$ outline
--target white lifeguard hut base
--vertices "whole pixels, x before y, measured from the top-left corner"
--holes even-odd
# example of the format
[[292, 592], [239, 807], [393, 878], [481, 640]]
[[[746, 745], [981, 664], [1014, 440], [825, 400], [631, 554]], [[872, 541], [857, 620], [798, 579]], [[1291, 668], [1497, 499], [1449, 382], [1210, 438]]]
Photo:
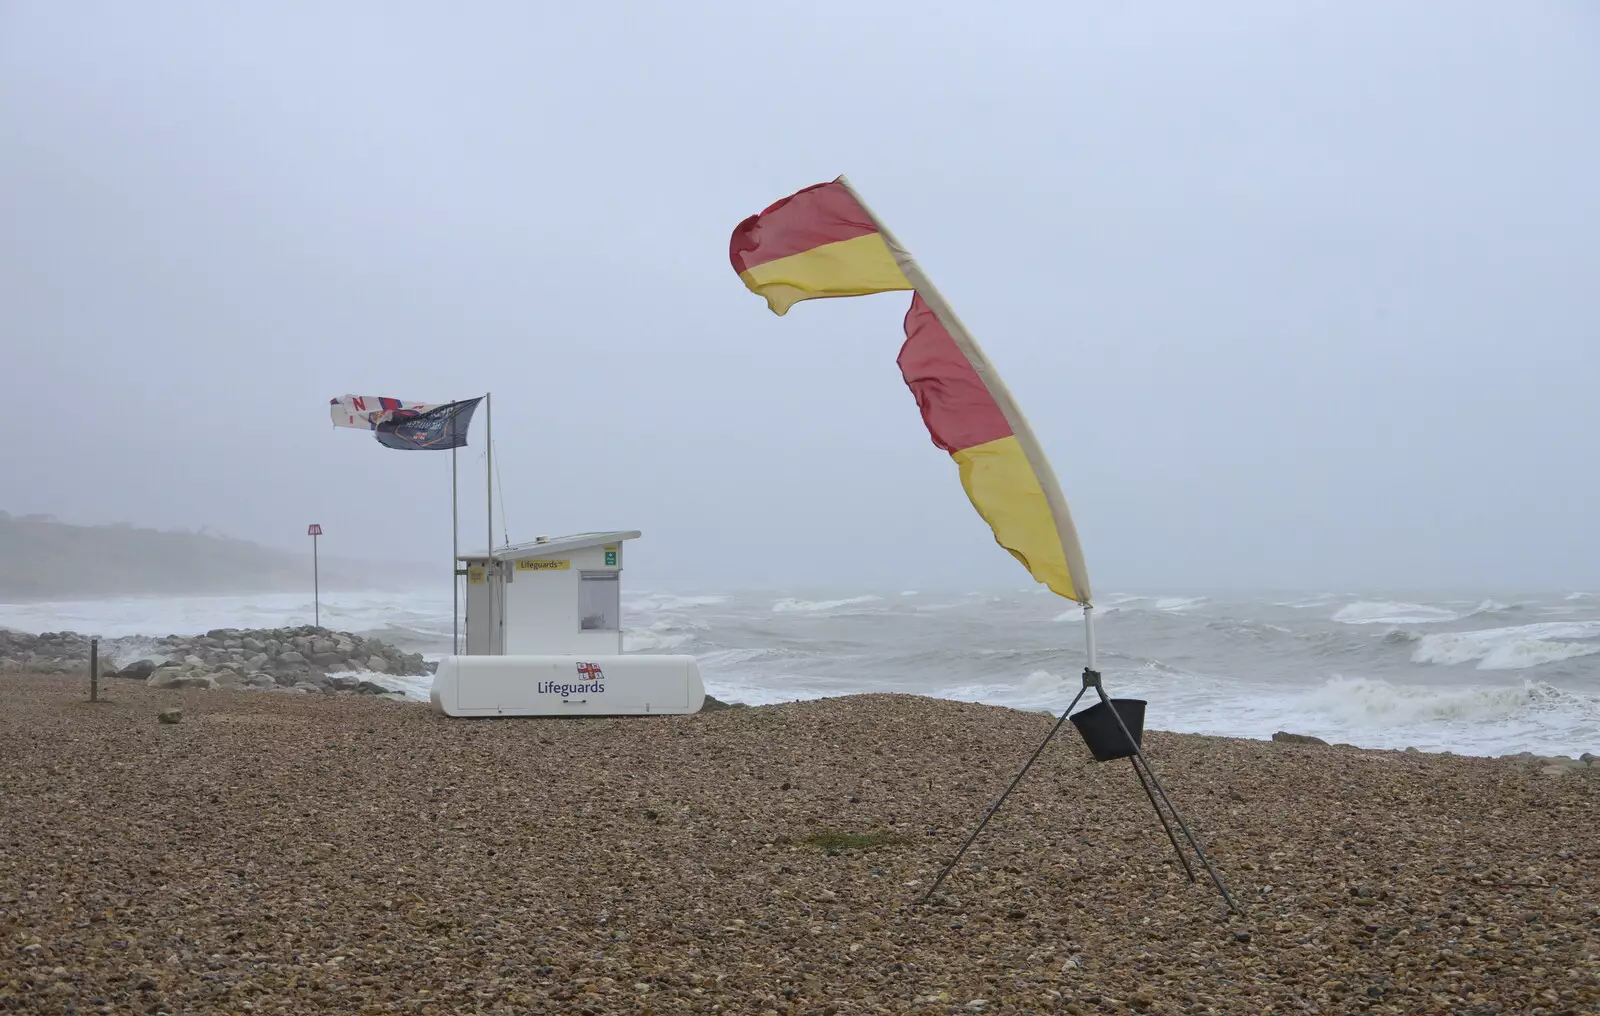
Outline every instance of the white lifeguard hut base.
[[440, 661], [430, 696], [435, 710], [449, 716], [598, 716], [692, 714], [701, 709], [706, 694], [695, 659], [688, 655], [623, 655], [620, 586], [624, 542], [642, 535], [636, 531], [586, 533], [508, 546], [484, 555], [466, 555], [457, 560], [466, 579], [465, 652]]

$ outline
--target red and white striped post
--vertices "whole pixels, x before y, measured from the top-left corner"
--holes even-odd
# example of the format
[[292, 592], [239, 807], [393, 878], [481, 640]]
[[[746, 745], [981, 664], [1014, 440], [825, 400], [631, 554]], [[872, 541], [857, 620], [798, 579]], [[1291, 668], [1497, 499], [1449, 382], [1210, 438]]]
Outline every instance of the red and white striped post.
[[309, 524], [307, 533], [313, 540], [314, 584], [314, 625], [320, 628], [320, 595], [319, 591], [320, 583], [319, 574], [318, 539], [322, 534], [322, 527], [318, 524]]

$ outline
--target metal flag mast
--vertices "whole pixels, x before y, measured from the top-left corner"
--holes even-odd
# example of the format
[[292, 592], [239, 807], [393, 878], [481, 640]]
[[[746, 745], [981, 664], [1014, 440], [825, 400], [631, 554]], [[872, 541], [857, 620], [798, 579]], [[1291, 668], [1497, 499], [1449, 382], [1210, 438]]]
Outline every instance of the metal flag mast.
[[[1113, 718], [1122, 738], [1106, 737], [1107, 731], [1099, 729], [1097, 740], [1089, 744], [1098, 761], [1127, 756], [1192, 883], [1197, 880], [1156, 798], [1165, 804], [1231, 910], [1244, 915], [1168, 795], [1120, 713], [1106, 693], [1097, 666], [1093, 621], [1087, 578], [1075, 529], [1055, 475], [1023, 414], [971, 334], [916, 261], [842, 174], [837, 181], [868, 216], [889, 248], [899, 268], [979, 374], [981, 381], [1002, 411], [1037, 478], [1058, 533], [1074, 597], [1084, 610], [1086, 662], [1080, 690], [1036, 749], [923, 896], [924, 904], [934, 894], [1060, 729], [1084, 695], [1093, 688], [1103, 709]], [[1079, 726], [1087, 742], [1090, 733]]]
[[492, 533], [493, 525], [493, 512], [492, 508], [493, 494], [492, 447], [492, 402], [490, 393], [485, 393], [484, 402], [486, 414], [486, 433], [485, 438], [486, 460], [487, 518], [486, 545], [486, 556], [492, 559], [493, 541]]
[[452, 601], [453, 605], [452, 622], [452, 655], [460, 655], [459, 625], [459, 582], [461, 573], [459, 551], [457, 456], [457, 448], [451, 447], [452, 534]]

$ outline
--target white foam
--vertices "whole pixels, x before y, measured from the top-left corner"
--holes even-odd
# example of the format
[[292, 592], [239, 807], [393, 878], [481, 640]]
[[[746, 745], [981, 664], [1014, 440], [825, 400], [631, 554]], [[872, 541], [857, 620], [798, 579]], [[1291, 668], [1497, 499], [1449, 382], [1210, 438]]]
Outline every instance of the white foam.
[[725, 670], [739, 667], [743, 665], [784, 655], [781, 650], [769, 648], [725, 648], [696, 654], [697, 663], [703, 668], [709, 670]]
[[397, 675], [383, 674], [365, 671], [330, 672], [329, 676], [354, 676], [403, 694], [409, 699], [424, 702], [430, 702], [433, 675]]
[[1100, 604], [1097, 604], [1097, 609], [1106, 609], [1113, 606], [1123, 605], [1148, 599], [1148, 597], [1136, 594], [1120, 593], [1112, 593], [1104, 597]]
[[1541, 681], [1527, 681], [1503, 687], [1447, 689], [1397, 685], [1379, 679], [1333, 678], [1305, 697], [1305, 704], [1320, 712], [1362, 726], [1415, 726], [1441, 721], [1484, 723], [1508, 720], [1531, 711], [1563, 711], [1592, 720], [1600, 720], [1600, 698], [1563, 691]]
[[881, 601], [879, 597], [872, 594], [833, 600], [810, 601], [788, 598], [775, 601], [771, 609], [776, 613], [799, 612], [817, 612], [835, 610], [841, 607], [854, 606]]
[[451, 631], [449, 594], [426, 590], [324, 592], [318, 610], [311, 597], [293, 593], [160, 597], [116, 597], [104, 599], [0, 604], [0, 625], [28, 632], [71, 630], [116, 643], [114, 659], [122, 663], [161, 655], [141, 650], [154, 648], [148, 642], [141, 645], [124, 641], [136, 637], [159, 638], [168, 634], [194, 636], [216, 628], [261, 629], [308, 626], [317, 618], [324, 627], [381, 639], [404, 650], [435, 658], [449, 651]]
[[1525, 669], [1572, 658], [1600, 653], [1600, 642], [1568, 642], [1551, 640], [1579, 640], [1600, 639], [1600, 621], [1549, 622], [1465, 632], [1428, 634], [1420, 639], [1412, 656], [1413, 662], [1449, 665], [1456, 665], [1478, 660], [1477, 670]]
[[630, 609], [653, 611], [685, 610], [700, 607], [721, 605], [728, 599], [720, 595], [682, 595], [646, 593], [626, 598], [625, 605]]
[[665, 621], [658, 621], [647, 628], [625, 630], [623, 638], [623, 652], [649, 652], [664, 653], [680, 648], [692, 640], [695, 633], [686, 631]]
[[1345, 606], [1333, 615], [1332, 620], [1348, 624], [1421, 624], [1454, 621], [1461, 617], [1458, 613], [1441, 608], [1418, 604], [1390, 601], [1359, 601]]
[[1173, 612], [1181, 612], [1191, 610], [1207, 602], [1207, 597], [1169, 597], [1158, 599], [1154, 606], [1159, 610]]
[[115, 666], [124, 667], [140, 660], [149, 660], [158, 664], [170, 659], [169, 647], [150, 636], [127, 636], [102, 642], [99, 650], [102, 657]]
[[970, 684], [944, 688], [933, 693], [938, 697], [960, 702], [978, 702], [1033, 709], [1054, 705], [1058, 709], [1072, 697], [1061, 698], [1069, 683], [1062, 677], [1047, 670], [1033, 670], [1019, 682], [1005, 684]]
[[1335, 594], [1325, 593], [1314, 597], [1291, 601], [1275, 603], [1275, 605], [1293, 609], [1309, 609], [1326, 606], [1337, 598]]

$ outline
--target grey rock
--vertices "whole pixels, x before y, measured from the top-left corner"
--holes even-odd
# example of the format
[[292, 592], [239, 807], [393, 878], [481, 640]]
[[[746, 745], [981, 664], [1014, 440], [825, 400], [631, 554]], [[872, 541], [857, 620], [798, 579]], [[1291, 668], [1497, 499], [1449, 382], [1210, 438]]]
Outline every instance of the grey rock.
[[363, 681], [353, 675], [345, 674], [344, 675], [330, 676], [325, 679], [332, 688], [337, 691], [355, 691]]
[[164, 688], [171, 687], [174, 683], [183, 679], [188, 672], [183, 667], [159, 667], [146, 680], [147, 686], [154, 688]]
[[314, 683], [306, 681], [301, 681], [292, 686], [295, 690], [304, 691], [310, 693], [322, 694], [331, 691], [331, 688], [324, 687]]
[[[400, 675], [426, 675], [436, 671], [436, 664], [377, 639], [365, 639], [350, 633], [309, 626], [272, 629], [217, 628], [202, 635], [166, 635], [152, 640], [157, 648], [148, 658], [118, 669], [113, 663], [121, 640], [108, 640], [101, 645], [102, 677], [120, 676], [162, 688], [205, 687], [290, 687], [303, 682], [321, 687], [326, 674], [363, 670]], [[90, 639], [78, 633], [62, 632], [34, 635], [0, 629], [0, 670], [64, 674], [86, 672]], [[354, 690], [359, 681], [339, 680], [338, 687]], [[369, 694], [399, 695], [387, 689]]]
[[147, 680], [156, 669], [156, 665], [153, 660], [144, 659], [135, 662], [117, 671], [113, 676], [117, 678], [139, 680]]
[[157, 718], [158, 722], [162, 724], [176, 724], [182, 721], [183, 714], [181, 709], [167, 709], [159, 712]]
[[1279, 731], [1272, 734], [1272, 740], [1277, 742], [1307, 745], [1327, 746], [1328, 742], [1315, 736]]
[[184, 668], [159, 668], [147, 679], [146, 684], [151, 687], [169, 689], [209, 689], [215, 687], [216, 681], [210, 676], [199, 669]]
[[358, 694], [381, 695], [391, 694], [394, 690], [369, 680], [360, 680], [353, 690]]

